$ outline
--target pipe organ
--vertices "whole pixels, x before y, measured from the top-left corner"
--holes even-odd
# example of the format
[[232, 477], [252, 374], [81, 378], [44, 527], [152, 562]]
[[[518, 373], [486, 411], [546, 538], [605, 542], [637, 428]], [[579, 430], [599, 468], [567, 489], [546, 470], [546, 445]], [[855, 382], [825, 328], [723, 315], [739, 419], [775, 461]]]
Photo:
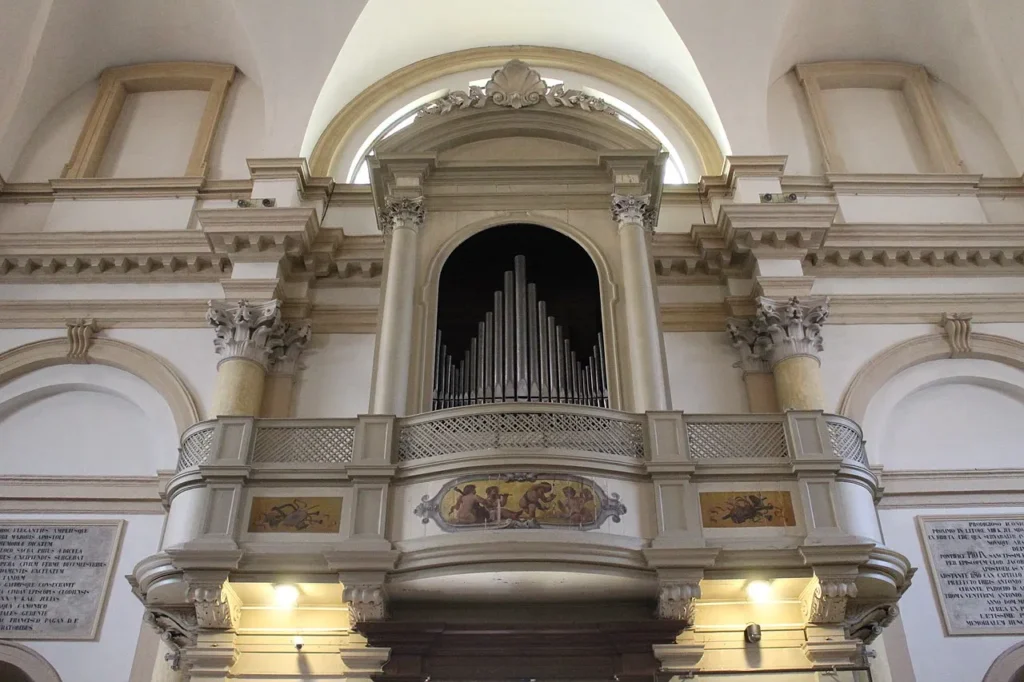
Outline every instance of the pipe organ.
[[600, 332], [589, 358], [582, 358], [573, 350], [566, 330], [548, 313], [545, 301], [538, 301], [535, 283], [526, 283], [526, 264], [524, 255], [516, 255], [513, 270], [504, 272], [503, 289], [493, 293], [493, 307], [478, 324], [476, 333], [461, 357], [453, 357], [444, 343], [441, 329], [437, 333], [433, 370], [432, 406], [434, 410], [475, 404], [510, 402], [549, 402], [608, 407], [608, 396], [603, 339]]

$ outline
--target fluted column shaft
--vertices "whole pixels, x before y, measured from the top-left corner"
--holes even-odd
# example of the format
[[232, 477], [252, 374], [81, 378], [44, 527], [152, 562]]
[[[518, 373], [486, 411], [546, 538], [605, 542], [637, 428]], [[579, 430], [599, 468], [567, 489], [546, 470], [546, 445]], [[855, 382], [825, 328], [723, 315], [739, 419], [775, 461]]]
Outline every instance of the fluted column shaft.
[[667, 385], [664, 373], [662, 343], [659, 332], [658, 313], [646, 237], [646, 232], [650, 229], [647, 218], [649, 195], [612, 195], [612, 214], [617, 223], [622, 262], [624, 302], [629, 336], [629, 352], [633, 390], [633, 410], [637, 412], [669, 409]]
[[420, 197], [415, 199], [401, 198], [388, 198], [381, 214], [381, 223], [386, 234], [390, 234], [390, 250], [377, 352], [376, 375], [371, 413], [405, 415], [407, 408], [409, 376], [411, 361], [418, 246], [418, 232], [424, 218], [423, 201]]

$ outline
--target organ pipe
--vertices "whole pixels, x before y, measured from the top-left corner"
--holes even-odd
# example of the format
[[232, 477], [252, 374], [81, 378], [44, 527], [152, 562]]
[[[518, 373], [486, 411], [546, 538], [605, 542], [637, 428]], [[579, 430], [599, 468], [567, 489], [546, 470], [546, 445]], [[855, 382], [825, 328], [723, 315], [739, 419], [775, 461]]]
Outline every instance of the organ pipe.
[[526, 259], [520, 255], [515, 257], [513, 269], [504, 273], [502, 290], [494, 292], [492, 308], [477, 325], [477, 333], [470, 341], [468, 349], [456, 361], [443, 339], [441, 330], [437, 331], [434, 357], [433, 408], [438, 409], [494, 402], [550, 402], [608, 407], [607, 377], [602, 334], [598, 335], [589, 358], [577, 357], [567, 332], [548, 311], [546, 302], [538, 299], [536, 284], [526, 282]]

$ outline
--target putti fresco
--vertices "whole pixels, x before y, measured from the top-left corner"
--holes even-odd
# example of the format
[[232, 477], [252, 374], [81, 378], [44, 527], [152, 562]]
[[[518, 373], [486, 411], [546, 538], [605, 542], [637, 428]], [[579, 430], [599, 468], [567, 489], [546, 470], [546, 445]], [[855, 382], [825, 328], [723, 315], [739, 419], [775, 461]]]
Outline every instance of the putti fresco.
[[598, 529], [608, 519], [618, 523], [627, 510], [617, 493], [608, 494], [592, 480], [571, 474], [526, 473], [482, 475], [469, 475], [448, 481], [435, 496], [425, 495], [413, 512], [427, 524], [432, 520], [445, 532], [484, 529], [572, 528], [582, 530]]

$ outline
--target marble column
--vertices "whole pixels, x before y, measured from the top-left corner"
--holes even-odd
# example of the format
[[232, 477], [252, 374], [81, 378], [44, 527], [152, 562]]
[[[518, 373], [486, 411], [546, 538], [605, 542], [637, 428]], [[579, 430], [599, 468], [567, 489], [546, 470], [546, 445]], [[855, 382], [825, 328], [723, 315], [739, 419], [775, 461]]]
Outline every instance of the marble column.
[[308, 341], [308, 329], [299, 330], [281, 319], [280, 303], [277, 299], [260, 303], [219, 301], [210, 301], [207, 318], [215, 330], [215, 350], [223, 358], [219, 361], [216, 383], [210, 411], [212, 416], [259, 416], [267, 371], [271, 364], [293, 352], [295, 343]]
[[800, 300], [796, 298], [782, 301], [761, 297], [753, 323], [764, 349], [764, 353], [774, 376], [778, 406], [782, 411], [797, 410], [825, 410], [825, 402], [821, 382], [819, 353], [824, 349], [821, 329], [829, 314], [828, 298], [817, 297]]
[[406, 414], [412, 347], [418, 250], [418, 234], [424, 220], [423, 198], [388, 197], [380, 216], [382, 228], [390, 243], [390, 248], [379, 336], [372, 413], [402, 415]]
[[626, 315], [633, 394], [632, 411], [669, 410], [668, 390], [664, 370], [663, 351], [654, 286], [654, 280], [648, 250], [646, 234], [652, 229], [649, 218], [650, 195], [632, 195], [612, 194], [612, 216], [618, 225], [619, 242], [622, 261], [624, 303]]

